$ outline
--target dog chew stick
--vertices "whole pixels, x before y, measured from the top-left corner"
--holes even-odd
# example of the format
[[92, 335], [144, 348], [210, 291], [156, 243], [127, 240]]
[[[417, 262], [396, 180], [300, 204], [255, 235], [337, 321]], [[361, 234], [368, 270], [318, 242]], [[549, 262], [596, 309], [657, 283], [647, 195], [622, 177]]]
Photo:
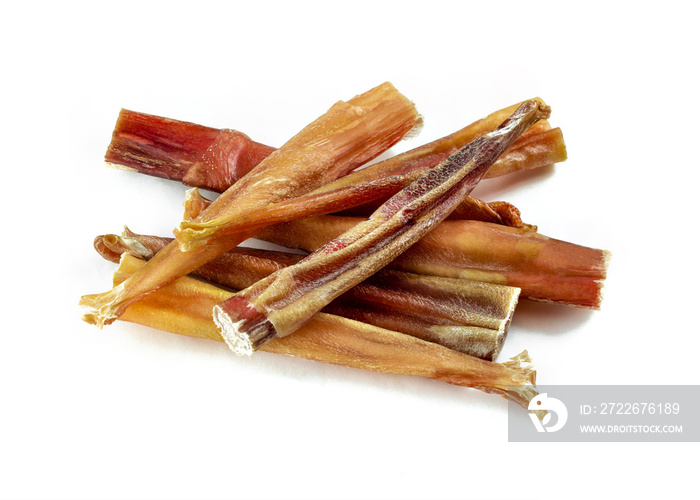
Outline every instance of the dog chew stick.
[[[184, 220], [175, 233], [182, 250], [187, 251], [214, 238], [240, 231], [244, 223], [251, 226], [259, 219], [263, 225], [268, 225], [269, 217], [277, 217], [272, 223], [308, 216], [334, 212], [354, 208], [353, 214], [365, 214], [374, 212], [383, 202], [417, 179], [425, 175], [438, 164], [472, 140], [495, 128], [508, 116], [501, 110], [450, 135], [349, 174], [298, 199], [264, 208], [261, 212], [246, 214], [243, 219], [239, 213], [225, 215], [204, 221], [196, 220]], [[529, 168], [541, 167], [566, 159], [566, 151], [560, 130], [549, 129], [549, 125], [543, 126], [539, 122], [522, 133], [529, 136], [518, 138], [524, 142], [519, 147], [517, 141], [506, 151], [512, 153], [507, 167], [500, 167], [504, 173]], [[455, 217], [524, 227], [517, 210], [511, 205], [500, 202], [488, 204], [480, 200], [466, 196], [452, 213]]]
[[[299, 196], [328, 183], [374, 158], [392, 146], [420, 122], [420, 117], [412, 103], [389, 83], [385, 83], [346, 102], [340, 101], [268, 157], [230, 188], [200, 214], [197, 220], [205, 222], [225, 214], [248, 213], [258, 207]], [[234, 235], [210, 240], [207, 244], [187, 252], [180, 251], [179, 246], [174, 242], [161, 251], [141, 269], [127, 280], [106, 293], [83, 296], [80, 304], [91, 309], [82, 318], [101, 327], [115, 320], [130, 303], [177, 278], [185, 275], [255, 234], [239, 233]]]
[[[239, 132], [228, 130], [220, 130], [134, 112], [122, 110], [105, 159], [109, 164], [143, 173], [182, 181], [193, 186], [219, 191], [223, 191], [274, 149], [255, 143]], [[346, 215], [368, 215], [386, 200], [473, 139], [496, 127], [515, 106], [496, 112], [454, 133], [345, 176], [289, 204], [276, 204], [242, 217], [240, 212], [206, 221], [183, 221], [176, 232], [182, 251], [188, 251], [217, 235], [221, 236], [243, 231], [246, 224], [252, 230], [269, 224], [306, 216], [334, 212], [350, 208]], [[540, 121], [525, 132], [499, 159], [487, 175], [497, 169], [502, 174], [549, 165], [566, 160], [566, 149], [560, 129], [551, 129], [546, 121]], [[511, 205], [501, 202], [487, 203], [467, 196], [449, 217], [489, 222], [524, 227], [518, 211]]]
[[[499, 223], [486, 223], [482, 220], [445, 220], [386, 267], [413, 273], [465, 279], [521, 288], [521, 298], [591, 309], [600, 309], [611, 252], [551, 238], [536, 232], [536, 226], [522, 224], [517, 208], [503, 202], [496, 202], [489, 205], [503, 204], [500, 214], [503, 218]], [[361, 222], [363, 218], [322, 215], [282, 223], [262, 230], [255, 238], [286, 247], [313, 252]], [[194, 189], [188, 192], [184, 217], [194, 217], [211, 202]], [[461, 210], [464, 204], [460, 204], [455, 211]]]
[[[258, 232], [269, 226], [345, 209], [364, 209], [360, 205], [369, 200], [385, 199], [395, 194], [409, 184], [404, 176], [399, 175], [376, 180], [363, 184], [345, 186], [326, 191], [316, 192], [256, 208], [246, 213], [240, 213], [235, 217], [226, 216], [209, 221], [191, 220], [204, 209], [210, 205], [210, 201], [201, 196], [196, 187], [188, 191], [185, 203], [187, 208], [185, 217], [179, 228], [174, 231], [181, 250], [186, 251], [194, 250], [214, 239]], [[476, 220], [535, 230], [536, 226], [523, 223], [518, 209], [509, 203], [503, 202], [487, 203], [468, 196], [460, 202], [452, 213], [456, 213], [458, 219]]]
[[[458, 278], [513, 286], [521, 289], [521, 298], [593, 309], [600, 309], [610, 256], [608, 251], [576, 244], [549, 237], [526, 228], [518, 228], [470, 220], [446, 220], [388, 265], [389, 268], [415, 273]], [[261, 240], [291, 248], [313, 252], [366, 219], [326, 215], [312, 217], [267, 228], [256, 236]]]
[[[212, 128], [182, 121], [121, 109], [105, 158], [107, 165], [120, 169], [133, 170], [149, 175], [183, 182], [188, 185], [222, 193], [276, 149], [256, 142], [236, 130]], [[362, 175], [378, 178], [431, 168], [475, 138], [493, 129], [518, 107], [514, 105], [495, 112], [449, 135], [377, 164]], [[538, 168], [564, 161], [567, 155], [561, 129], [551, 127], [546, 120], [542, 120], [525, 132], [499, 159], [484, 177], [491, 178], [522, 170]], [[368, 182], [369, 178], [365, 176], [363, 182]]]
[[[420, 376], [499, 395], [512, 400], [525, 408], [537, 393], [534, 386], [536, 374], [527, 350], [504, 363], [489, 362], [400, 333], [325, 313], [318, 313], [294, 335], [276, 339], [261, 348], [265, 351], [376, 372]], [[219, 302], [231, 296], [231, 292], [190, 277], [183, 277], [133, 303], [119, 319], [174, 333], [224, 342], [211, 318], [211, 309]], [[130, 276], [145, 264], [142, 260], [125, 253], [114, 277], [115, 286]]]
[[[322, 310], [326, 312], [403, 333], [429, 341], [493, 362], [502, 348], [518, 298], [520, 289], [459, 279], [437, 277], [394, 271], [382, 270], [339, 297]], [[226, 287], [239, 290], [249, 286], [278, 270], [298, 262], [305, 256], [283, 252], [239, 247], [225, 253], [194, 271], [192, 275]], [[125, 253], [147, 260], [170, 243], [171, 239], [133, 233], [127, 228], [122, 236], [111, 234], [99, 236], [95, 239], [95, 248], [105, 259], [115, 262]]]
[[[194, 219], [212, 203], [203, 197], [195, 187], [186, 193], [184, 220], [175, 232], [181, 250], [190, 251], [212, 239], [239, 234], [257, 233], [272, 225], [303, 219], [341, 209], [364, 208], [359, 206], [367, 201], [393, 195], [408, 184], [404, 176], [399, 175], [376, 180], [364, 184], [350, 185], [326, 191], [316, 192], [260, 207], [232, 218], [225, 217], [205, 222], [199, 222]], [[494, 202], [488, 203], [468, 196], [461, 201], [450, 215], [457, 214], [457, 219], [475, 220], [534, 230], [536, 226], [523, 223], [518, 209], [508, 202]]]
[[273, 152], [275, 148], [255, 142], [243, 133], [228, 129], [216, 129], [195, 124], [122, 109], [113, 132], [112, 139], [105, 155], [105, 162], [110, 166], [126, 170], [134, 170], [149, 175], [179, 181], [192, 186], [223, 192]]
[[236, 352], [249, 355], [271, 339], [291, 334], [331, 301], [389, 263], [443, 220], [474, 187], [500, 155], [525, 130], [539, 120], [549, 118], [550, 108], [539, 101], [525, 101], [512, 115], [495, 130], [473, 141], [387, 201], [369, 218], [293, 266], [281, 270], [240, 292], [214, 308], [213, 316], [229, 346]]

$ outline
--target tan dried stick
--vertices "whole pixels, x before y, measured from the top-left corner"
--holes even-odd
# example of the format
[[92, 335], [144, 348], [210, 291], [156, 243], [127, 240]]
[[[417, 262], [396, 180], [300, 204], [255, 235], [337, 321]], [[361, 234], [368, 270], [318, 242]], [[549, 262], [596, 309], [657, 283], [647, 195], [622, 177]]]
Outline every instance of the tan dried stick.
[[[388, 266], [394, 269], [423, 274], [460, 278], [507, 285], [521, 288], [521, 298], [599, 309], [610, 256], [610, 252], [550, 238], [527, 228], [516, 228], [476, 221], [447, 220], [443, 222]], [[257, 238], [290, 248], [314, 251], [364, 220], [360, 218], [331, 216], [319, 216], [277, 225], [258, 234]]]
[[273, 338], [291, 334], [334, 299], [385, 266], [440, 223], [474, 187], [500, 155], [525, 130], [538, 121], [549, 117], [550, 108], [538, 101], [525, 101], [495, 130], [473, 141], [388, 200], [367, 220], [359, 224], [293, 266], [278, 271], [237, 294], [214, 308], [214, 320], [222, 330], [223, 337], [234, 351], [244, 354], [250, 354]]
[[[294, 335], [268, 342], [262, 349], [268, 352], [304, 358], [322, 362], [378, 372], [425, 377], [465, 387], [470, 387], [511, 399], [525, 408], [537, 392], [534, 386], [536, 373], [526, 351], [504, 363], [488, 362], [441, 346], [399, 333], [328, 314], [318, 313]], [[174, 333], [223, 342], [218, 330], [211, 320], [211, 310], [214, 305], [231, 296], [230, 292], [193, 278], [183, 277], [133, 303], [119, 319]], [[144, 262], [125, 253], [114, 279], [115, 286], [139, 270]]]
[[[248, 213], [257, 207], [300, 196], [345, 174], [388, 149], [419, 123], [420, 118], [414, 106], [388, 82], [346, 102], [338, 102], [328, 112], [308, 126], [267, 158], [219, 197], [214, 203], [199, 215], [198, 221], [204, 222], [229, 214]], [[130, 303], [177, 278], [186, 275], [254, 234], [240, 233], [214, 240], [187, 253], [181, 252], [177, 244], [171, 244], [149, 261], [147, 265], [123, 283], [109, 291], [101, 294], [83, 296], [80, 304], [91, 309], [82, 319], [101, 327], [115, 320]]]
[[[407, 334], [491, 361], [495, 360], [502, 347], [517, 303], [520, 289], [453, 278], [446, 278], [383, 270], [353, 288], [324, 308], [326, 312]], [[236, 247], [194, 271], [192, 275], [226, 287], [239, 290], [249, 286], [278, 270], [296, 263], [304, 256], [281, 252], [241, 247]], [[106, 259], [117, 263], [124, 252], [147, 260], [170, 243], [171, 239], [136, 234], [126, 229], [122, 236], [110, 234], [95, 238], [95, 248]]]

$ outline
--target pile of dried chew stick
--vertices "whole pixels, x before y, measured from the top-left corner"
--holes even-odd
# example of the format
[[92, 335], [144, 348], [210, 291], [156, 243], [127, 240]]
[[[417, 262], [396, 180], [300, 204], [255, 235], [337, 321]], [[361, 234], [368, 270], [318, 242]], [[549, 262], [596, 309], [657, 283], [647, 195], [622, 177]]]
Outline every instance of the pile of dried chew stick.
[[[122, 235], [108, 234], [95, 238], [95, 247], [102, 257], [119, 263], [111, 291], [80, 298], [87, 311], [83, 319], [100, 327], [119, 319], [174, 333], [226, 342], [237, 353], [250, 355], [259, 350], [380, 372], [423, 376], [500, 395], [525, 406], [536, 393], [535, 373], [527, 350], [503, 363], [496, 362], [519, 298], [599, 309], [609, 253], [547, 237], [521, 220], [519, 209], [506, 202], [485, 202], [469, 195], [480, 179], [548, 166], [567, 159], [561, 129], [549, 126], [550, 108], [540, 99], [528, 100], [503, 109], [433, 142], [366, 166], [372, 160], [421, 127], [421, 118], [414, 105], [388, 82], [346, 101], [340, 101], [278, 149], [255, 142], [242, 133], [122, 110], [105, 158], [109, 165], [182, 182], [194, 188], [187, 192], [184, 217], [171, 238], [136, 234], [126, 229]], [[296, 253], [249, 248], [238, 245], [252, 237], [293, 249]], [[200, 194], [197, 187], [220, 193], [212, 202]]]

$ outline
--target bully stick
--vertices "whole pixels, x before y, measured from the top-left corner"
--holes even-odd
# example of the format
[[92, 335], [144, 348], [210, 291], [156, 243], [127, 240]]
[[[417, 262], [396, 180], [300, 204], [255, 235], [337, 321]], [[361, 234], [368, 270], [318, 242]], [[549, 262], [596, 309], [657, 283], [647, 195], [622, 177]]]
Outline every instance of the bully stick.
[[[447, 218], [447, 220], [475, 220], [479, 221], [505, 225], [513, 227], [527, 227], [536, 231], [536, 226], [524, 223], [521, 218], [520, 210], [512, 204], [502, 201], [486, 202], [468, 195], [455, 209]], [[347, 216], [366, 217], [370, 216], [385, 200], [380, 197], [378, 199], [353, 207], [335, 212], [335, 215]]]
[[228, 129], [218, 129], [122, 109], [119, 115], [105, 159], [108, 165], [121, 169], [132, 170], [154, 176], [180, 181], [186, 184], [221, 192], [225, 190], [273, 152], [274, 148], [253, 141], [241, 132]]
[[[254, 142], [239, 132], [215, 129], [123, 110], [120, 114], [106, 157], [107, 163], [181, 181], [194, 186], [222, 192], [252, 167], [255, 159], [260, 159], [274, 149]], [[336, 182], [320, 188], [303, 200], [304, 212], [300, 211], [302, 199], [293, 205], [292, 210], [296, 217], [326, 213], [362, 205], [348, 215], [368, 215], [387, 199], [473, 139], [497, 126], [517, 106], [512, 106], [496, 112], [452, 134], [344, 177]], [[490, 171], [497, 169], [502, 175], [512, 171], [541, 167], [566, 160], [566, 149], [560, 129], [550, 129], [545, 120], [529, 129], [511, 146]], [[216, 234], [229, 234], [242, 231], [240, 212], [234, 216], [209, 221], [183, 222], [176, 232], [182, 250], [187, 251]], [[450, 217], [505, 224], [520, 227], [524, 226], [516, 210], [511, 210], [510, 205], [497, 202], [488, 204], [467, 196]], [[278, 218], [273, 221], [290, 220], [289, 214], [280, 212], [283, 207], [273, 207]], [[267, 225], [264, 219], [258, 219], [258, 228]], [[248, 215], [248, 220], [259, 215]]]
[[[193, 220], [213, 202], [203, 197], [196, 188], [188, 190], [185, 206], [188, 207], [183, 221], [174, 232], [182, 251], [189, 251], [205, 244], [212, 239], [244, 233], [258, 232], [267, 226], [337, 211], [353, 214], [357, 211], [361, 214], [376, 201], [380, 201], [396, 194], [410, 183], [405, 175], [398, 175], [369, 181], [363, 184], [352, 184], [327, 190], [321, 189], [309, 194], [256, 208], [246, 213], [238, 213], [236, 217], [225, 216], [206, 221]], [[489, 203], [467, 196], [462, 200], [448, 217], [454, 214], [456, 219], [476, 220], [535, 230], [536, 226], [523, 223], [518, 209], [508, 202], [493, 202]], [[411, 175], [414, 181], [419, 176]]]
[[[473, 139], [496, 127], [507, 115], [501, 110], [455, 133], [352, 173], [313, 191], [301, 199], [291, 200], [287, 203], [263, 208], [264, 213], [247, 214], [244, 221], [240, 213], [226, 215], [204, 221], [184, 220], [175, 233], [183, 251], [188, 251], [214, 238], [241, 231], [244, 224], [254, 225], [257, 219], [263, 227], [273, 223], [357, 207], [361, 214], [373, 212], [382, 203], [412, 182], [428, 173], [430, 169]], [[536, 125], [526, 132], [532, 134], [522, 147], [513, 152], [509, 163], [516, 170], [546, 165], [566, 159], [566, 150], [559, 130], [558, 140], [548, 139], [541, 143], [532, 136], [551, 135], [548, 123], [545, 127]], [[499, 203], [491, 204], [467, 196], [453, 213], [458, 217], [524, 227], [516, 209], [509, 204]], [[268, 221], [266, 217], [273, 215], [275, 219]], [[515, 107], [505, 108], [512, 111]]]
[[359, 224], [293, 266], [280, 270], [214, 307], [214, 320], [222, 330], [222, 335], [234, 352], [249, 355], [271, 339], [291, 334], [331, 301], [389, 263], [443, 220], [474, 187], [505, 149], [513, 143], [521, 133], [539, 120], [549, 118], [550, 108], [539, 101], [525, 101], [497, 129], [476, 139], [391, 198], [367, 220]]
[[[502, 204], [500, 224], [516, 228], [511, 230], [480, 223], [485, 219], [467, 220], [446, 220], [387, 267], [422, 274], [460, 278], [521, 288], [521, 297], [537, 301], [557, 303], [585, 308], [599, 309], [610, 256], [608, 251], [583, 246], [551, 238], [535, 232], [537, 227], [521, 223], [518, 209], [504, 202], [496, 202], [491, 205]], [[313, 252], [365, 219], [355, 217], [317, 216], [275, 225], [258, 233], [257, 238], [283, 246]], [[193, 218], [211, 202], [194, 189], [188, 191], [185, 206], [185, 218]], [[456, 210], [462, 210], [465, 204], [461, 203]]]
[[[490, 115], [450, 135], [357, 171], [315, 191], [336, 189], [353, 184], [366, 183], [376, 179], [393, 177], [402, 179], [401, 188], [425, 174], [432, 168], [472, 140], [484, 134], [499, 125], [518, 106], [511, 106]], [[565, 161], [567, 157], [566, 148], [560, 128], [550, 129], [547, 121], [540, 121], [523, 133], [513, 145], [506, 150], [487, 173], [484, 178], [493, 177], [492, 172], [497, 171], [502, 175], [522, 170], [538, 168]], [[495, 202], [487, 203], [467, 195], [458, 208], [450, 214], [449, 218], [477, 220], [523, 227], [519, 217], [519, 212], [511, 210], [512, 205]], [[352, 215], [370, 215], [387, 199], [379, 197], [353, 209]]]
[[[299, 196], [330, 182], [377, 156], [392, 146], [420, 122], [420, 117], [412, 103], [401, 94], [388, 82], [346, 102], [340, 101], [327, 112], [266, 158], [239, 181], [235, 183], [198, 217], [198, 221], [204, 222], [226, 214], [247, 213], [256, 207]], [[82, 319], [101, 327], [115, 320], [130, 303], [175, 279], [185, 275], [245, 240], [254, 234], [241, 233], [213, 240], [208, 244], [186, 253], [180, 251], [176, 243], [170, 244], [127, 280], [111, 290], [102, 294], [82, 296], [81, 304], [91, 309]]]
[[[488, 362], [411, 336], [325, 313], [318, 313], [293, 335], [276, 339], [262, 347], [264, 351], [377, 372], [426, 377], [456, 385], [474, 388], [510, 399], [526, 408], [537, 392], [534, 386], [536, 373], [526, 350], [505, 363]], [[195, 337], [223, 341], [218, 330], [211, 320], [212, 307], [231, 296], [231, 292], [190, 277], [183, 277], [131, 304], [119, 319], [165, 331]], [[140, 269], [145, 262], [125, 253], [114, 277], [115, 286]]]
[[[345, 209], [362, 209], [366, 201], [389, 197], [395, 194], [407, 185], [406, 176], [398, 175], [371, 181], [363, 184], [352, 184], [325, 191], [321, 190], [294, 198], [239, 212], [234, 216], [224, 216], [205, 221], [200, 220], [198, 215], [212, 203], [201, 195], [196, 187], [188, 191], [185, 202], [186, 210], [184, 220], [174, 232], [181, 250], [187, 252], [196, 249], [214, 239], [234, 236], [238, 234], [252, 234], [272, 225]], [[518, 209], [507, 202], [493, 202], [489, 204], [467, 196], [457, 206], [453, 213], [458, 213], [458, 218], [483, 221], [536, 230], [536, 226], [523, 223]]]
[[[521, 288], [521, 297], [533, 300], [566, 304], [586, 308], [599, 309], [610, 255], [608, 251], [591, 248], [547, 237], [527, 228], [516, 228], [475, 221], [447, 220], [442, 223], [389, 265], [390, 268], [416, 273], [459, 278], [509, 285]], [[286, 247], [314, 251], [366, 219], [361, 218], [330, 216], [314, 217], [278, 225], [258, 233], [257, 238]]]
[[[519, 289], [461, 279], [436, 277], [395, 271], [382, 270], [350, 290], [325, 307], [323, 311], [404, 333], [491, 361], [496, 359], [501, 349], [517, 303]], [[281, 252], [241, 247], [236, 247], [197, 269], [191, 275], [234, 289], [243, 289], [278, 270], [298, 262], [305, 256]], [[111, 234], [99, 236], [95, 239], [95, 249], [106, 259], [117, 263], [124, 252], [148, 260], [169, 243], [172, 239], [136, 234], [126, 228], [122, 236]]]
[[[240, 132], [228, 129], [217, 129], [180, 121], [122, 109], [119, 115], [105, 159], [108, 165], [122, 169], [133, 170], [150, 175], [180, 181], [190, 186], [223, 192], [276, 149], [256, 142]], [[375, 178], [431, 168], [475, 138], [493, 129], [516, 109], [516, 104], [495, 112], [454, 133], [391, 159], [381, 162], [363, 175], [371, 174]], [[551, 128], [546, 120], [542, 120], [521, 136], [499, 159], [484, 177], [490, 178], [521, 170], [537, 168], [566, 160], [566, 149], [560, 128]]]

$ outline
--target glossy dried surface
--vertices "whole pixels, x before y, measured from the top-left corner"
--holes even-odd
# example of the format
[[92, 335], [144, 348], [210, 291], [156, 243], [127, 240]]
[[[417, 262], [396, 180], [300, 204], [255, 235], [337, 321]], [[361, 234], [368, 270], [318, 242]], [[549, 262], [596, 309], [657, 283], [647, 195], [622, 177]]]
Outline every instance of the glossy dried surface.
[[216, 129], [195, 124], [122, 109], [113, 133], [112, 140], [105, 155], [105, 161], [114, 167], [138, 171], [150, 175], [180, 181], [192, 186], [223, 192], [276, 149], [256, 142], [243, 133], [228, 129]]
[[[390, 84], [386, 83], [346, 102], [338, 102], [325, 114], [309, 125], [230, 188], [197, 217], [199, 221], [207, 221], [226, 214], [247, 213], [258, 207], [302, 195], [335, 179], [380, 154], [397, 142], [419, 122], [419, 116], [414, 106]], [[182, 252], [177, 244], [173, 243], [161, 251], [140, 270], [123, 283], [109, 291], [101, 294], [83, 296], [80, 304], [91, 309], [82, 319], [99, 326], [113, 322], [130, 303], [175, 279], [191, 272], [254, 234], [246, 233], [212, 240], [187, 252]]]
[[[113, 166], [136, 171], [154, 176], [181, 181], [191, 186], [223, 192], [276, 149], [256, 142], [236, 130], [214, 128], [122, 109], [104, 160]], [[426, 169], [433, 167], [475, 138], [493, 129], [518, 107], [514, 105], [498, 111], [445, 137], [378, 163], [360, 177], [348, 181], [355, 183], [367, 183], [370, 179], [419, 172], [421, 176]], [[543, 120], [524, 133], [499, 159], [484, 177], [490, 178], [521, 170], [538, 168], [564, 161], [567, 156], [561, 129], [551, 129], [547, 121]]]
[[[414, 336], [490, 361], [495, 360], [502, 347], [517, 303], [519, 292], [517, 288], [481, 283], [468, 280], [428, 276], [402, 272], [382, 270], [350, 290], [325, 307], [323, 311]], [[245, 288], [278, 270], [298, 262], [304, 256], [267, 250], [237, 247], [197, 269], [192, 275], [234, 289]], [[127, 229], [124, 235], [105, 235], [95, 238], [95, 248], [106, 259], [117, 263], [124, 252], [147, 260], [170, 243], [171, 239], [135, 234]]]
[[214, 319], [222, 329], [224, 338], [236, 352], [249, 354], [272, 338], [291, 334], [328, 303], [389, 263], [443, 220], [471, 190], [500, 155], [525, 130], [540, 119], [546, 119], [550, 112], [548, 106], [536, 101], [526, 101], [497, 129], [475, 140], [387, 201], [367, 220], [357, 225], [295, 265], [277, 272], [234, 296], [214, 309]]
[[[470, 387], [511, 399], [525, 408], [537, 392], [534, 386], [536, 373], [526, 351], [505, 363], [488, 362], [444, 347], [396, 332], [325, 313], [318, 313], [294, 335], [273, 340], [261, 348], [265, 351], [377, 372], [426, 377], [456, 385]], [[119, 319], [178, 334], [214, 340], [223, 341], [218, 330], [211, 320], [211, 309], [218, 302], [230, 297], [231, 293], [193, 278], [181, 278], [132, 304]], [[144, 265], [143, 261], [126, 254], [122, 259], [119, 270], [115, 274], [115, 286]]]
[[[515, 228], [475, 221], [448, 220], [443, 222], [389, 265], [393, 269], [432, 275], [461, 278], [520, 287], [521, 297], [539, 301], [553, 302], [595, 309], [600, 307], [610, 253], [604, 250], [587, 247], [551, 238], [526, 228]], [[318, 216], [279, 225], [258, 234], [258, 238], [287, 247], [314, 251], [364, 220], [350, 217]]]
[[[369, 215], [388, 199], [417, 179], [428, 174], [429, 170], [474, 139], [480, 137], [500, 124], [518, 106], [511, 106], [474, 123], [450, 135], [349, 174], [300, 198], [266, 207], [249, 214], [230, 214], [210, 220], [184, 220], [176, 234], [183, 249], [216, 236], [223, 236], [242, 231], [244, 227], [254, 229], [281, 222], [299, 219], [313, 215], [332, 213], [350, 209], [348, 215]], [[546, 121], [541, 121], [528, 128], [501, 156], [487, 174], [497, 165], [501, 175], [513, 171], [546, 166], [566, 159], [566, 150], [560, 129], [551, 129]], [[501, 202], [488, 204], [480, 200], [466, 196], [450, 216], [454, 218], [462, 218], [523, 227], [518, 210]]]

